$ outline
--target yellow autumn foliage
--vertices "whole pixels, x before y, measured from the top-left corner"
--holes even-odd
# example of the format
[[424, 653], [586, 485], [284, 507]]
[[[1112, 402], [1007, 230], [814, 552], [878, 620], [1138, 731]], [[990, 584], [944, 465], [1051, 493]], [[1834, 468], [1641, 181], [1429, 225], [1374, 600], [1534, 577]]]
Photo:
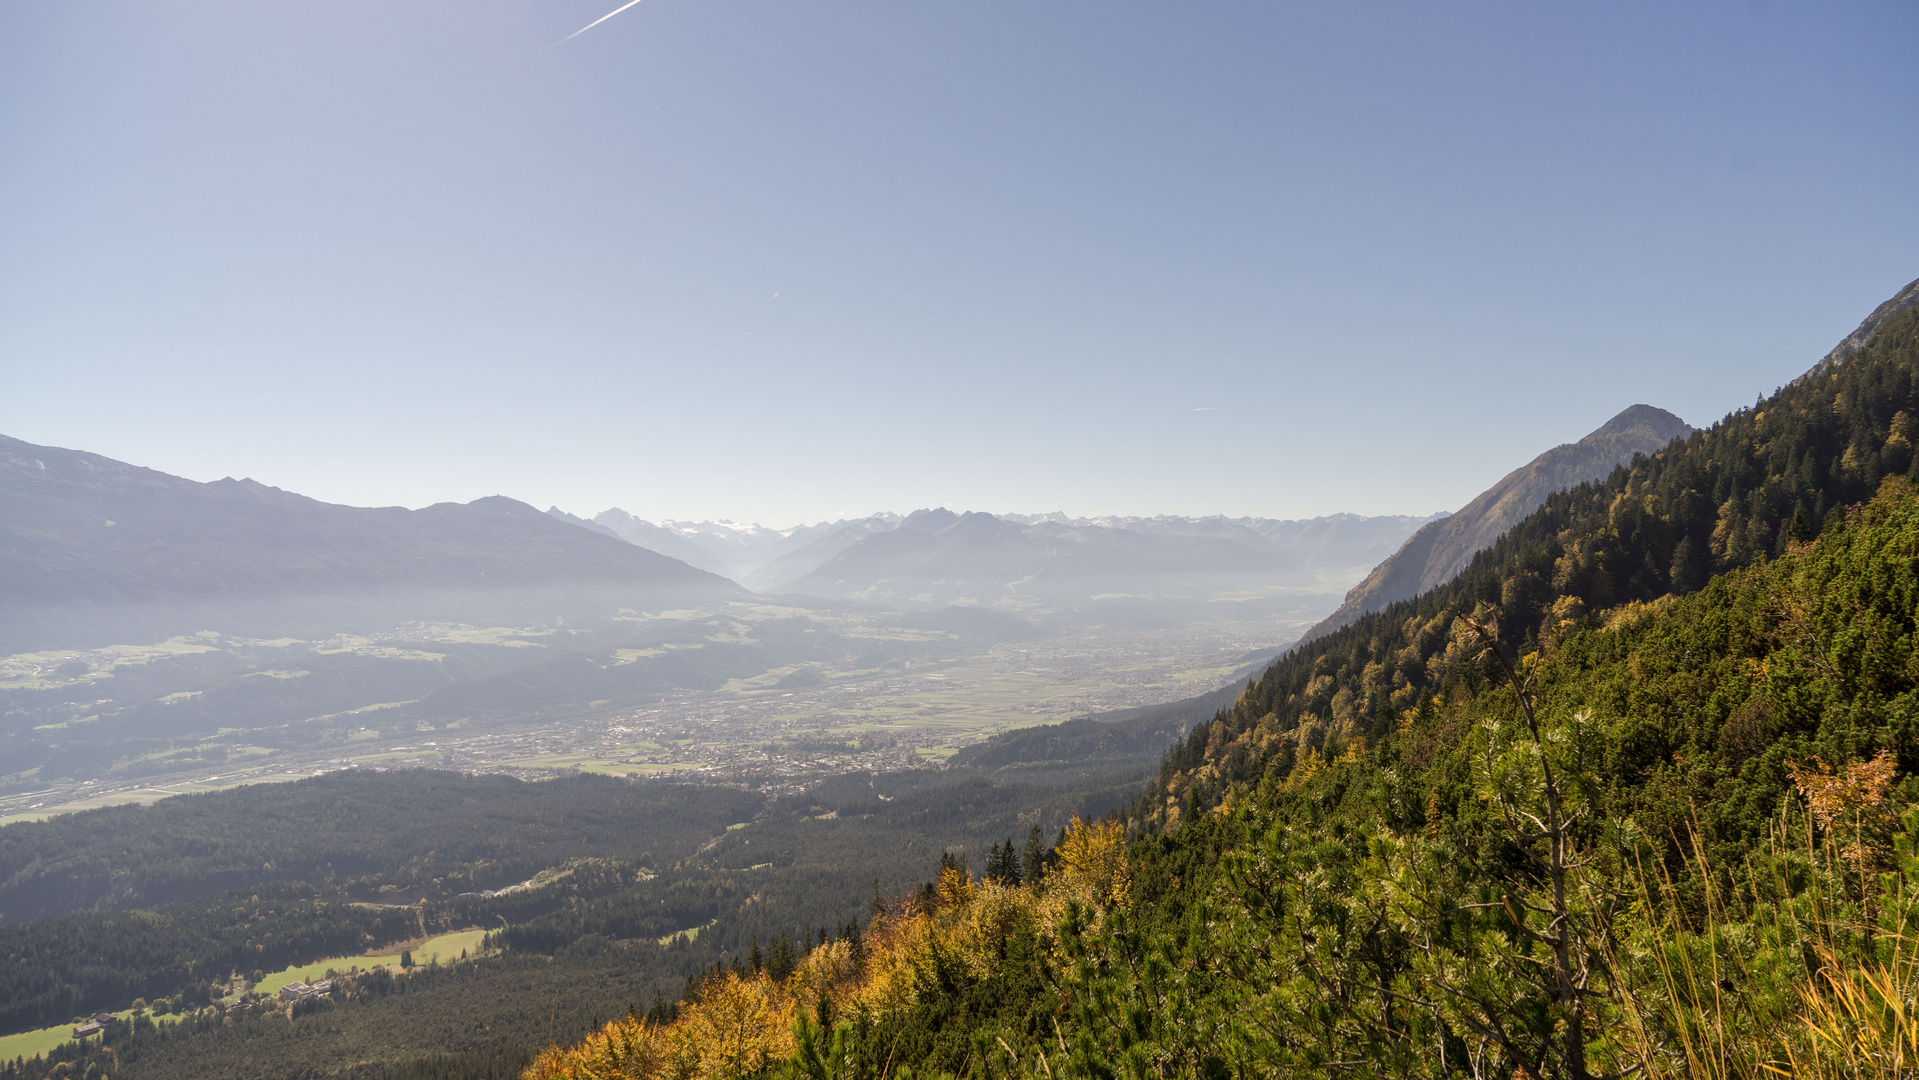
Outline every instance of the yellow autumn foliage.
[[1056, 848], [1060, 863], [1046, 880], [1039, 906], [1039, 914], [1043, 927], [1056, 927], [1074, 902], [1097, 918], [1125, 903], [1131, 887], [1130, 872], [1126, 862], [1123, 828], [1116, 822], [1085, 822], [1075, 816], [1064, 838]]
[[794, 974], [788, 979], [786, 990], [800, 1008], [811, 1005], [825, 995], [837, 1011], [844, 1005], [857, 985], [860, 972], [849, 941], [839, 940], [818, 946], [799, 960]]
[[795, 1046], [791, 1029], [794, 1001], [785, 989], [762, 975], [744, 977], [730, 972], [703, 987], [698, 1001], [683, 1007], [681, 1017], [669, 1027], [676, 1051], [676, 1064], [687, 1070], [679, 1075], [732, 1079], [758, 1073], [791, 1055]]
[[764, 975], [745, 977], [730, 972], [706, 984], [697, 1002], [684, 1005], [680, 1018], [670, 1025], [658, 1025], [629, 1015], [603, 1026], [574, 1047], [546, 1049], [522, 1074], [523, 1080], [690, 1080], [694, 1078], [736, 1078], [760, 1073], [793, 1053], [793, 998]]
[[1045, 938], [1074, 902], [1098, 919], [1125, 902], [1130, 886], [1123, 831], [1116, 822], [1085, 822], [1075, 816], [1058, 848], [1059, 863], [1038, 888], [976, 881], [953, 867], [942, 872], [930, 911], [916, 900], [902, 900], [874, 919], [863, 935], [861, 957], [846, 940], [824, 944], [806, 954], [783, 985], [760, 973], [728, 973], [708, 982], [671, 1025], [657, 1025], [629, 1016], [603, 1026], [574, 1046], [548, 1048], [522, 1073], [522, 1080], [728, 1080], [765, 1071], [795, 1052], [793, 1029], [797, 1009], [811, 1009], [824, 994], [837, 1014], [859, 1010], [876, 1019], [906, 1011], [918, 1002], [921, 988], [938, 985], [934, 975], [942, 963], [977, 980], [997, 974], [1005, 942], [1031, 921]]
[[1034, 910], [1031, 891], [988, 881], [974, 890], [967, 906], [955, 912], [945, 927], [945, 938], [970, 977], [982, 980], [997, 974], [1001, 945], [1015, 934], [1021, 921], [1031, 916]]
[[875, 918], [866, 938], [867, 954], [857, 987], [849, 998], [853, 1006], [875, 1016], [891, 1015], [911, 1007], [917, 999], [916, 989], [920, 973], [931, 969], [933, 938], [930, 916], [914, 911], [883, 919]]
[[672, 1040], [666, 1027], [628, 1016], [615, 1021], [588, 1035], [579, 1046], [567, 1048], [552, 1047], [541, 1053], [523, 1073], [523, 1080], [635, 1080], [671, 1074], [666, 1068], [673, 1056]]

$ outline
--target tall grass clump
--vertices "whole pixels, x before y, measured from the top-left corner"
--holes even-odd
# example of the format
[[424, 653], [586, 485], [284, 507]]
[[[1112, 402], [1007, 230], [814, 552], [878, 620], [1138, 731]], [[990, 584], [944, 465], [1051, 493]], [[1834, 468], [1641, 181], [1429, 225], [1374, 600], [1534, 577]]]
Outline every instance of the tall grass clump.
[[1695, 895], [1685, 897], [1664, 865], [1641, 861], [1632, 870], [1635, 904], [1619, 948], [1626, 1021], [1619, 1036], [1647, 1078], [1919, 1077], [1919, 858], [1915, 857], [1919, 807], [1896, 815], [1886, 795], [1894, 775], [1890, 755], [1883, 754], [1845, 769], [1794, 766], [1793, 778], [1804, 803], [1782, 808], [1766, 841], [1738, 869], [1714, 866], [1697, 844], [1687, 854]]

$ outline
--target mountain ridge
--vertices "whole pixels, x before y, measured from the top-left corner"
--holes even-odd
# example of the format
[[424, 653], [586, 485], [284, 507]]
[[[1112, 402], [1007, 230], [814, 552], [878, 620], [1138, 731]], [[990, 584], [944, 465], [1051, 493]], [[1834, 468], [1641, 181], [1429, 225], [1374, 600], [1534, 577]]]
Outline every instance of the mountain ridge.
[[247, 479], [201, 483], [83, 451], [37, 445], [0, 435], [0, 646], [36, 648], [142, 640], [215, 628], [267, 635], [276, 628], [342, 619], [340, 628], [473, 614], [486, 608], [522, 611], [530, 604], [558, 609], [602, 594], [627, 601], [744, 595], [733, 583], [672, 558], [560, 521], [516, 500], [497, 496], [412, 510], [400, 507], [364, 508], [327, 503]]
[[1046, 520], [1027, 527], [981, 511], [956, 514], [942, 507], [914, 513], [896, 530], [869, 536], [839, 553], [808, 574], [781, 587], [784, 591], [820, 597], [910, 604], [973, 603], [1033, 609], [1080, 606], [1107, 598], [1202, 597], [1253, 590], [1310, 588], [1315, 582], [1310, 570], [1287, 553], [1208, 536], [1171, 537], [1106, 526], [1069, 526]]
[[1844, 363], [1868, 343], [1889, 320], [1919, 305], [1919, 279], [1915, 279], [1872, 311], [1853, 332], [1839, 342], [1831, 351], [1799, 379], [1805, 379]]
[[[1232, 544], [1218, 549], [1243, 562], [1251, 551], [1274, 563], [1300, 563], [1321, 586], [1333, 581], [1339, 589], [1392, 553], [1417, 528], [1446, 515], [1325, 515], [1308, 519], [1173, 515], [1076, 517], [1056, 512], [1040, 514], [986, 514], [1047, 542], [1072, 542], [1101, 535], [1118, 543], [1122, 533], [1207, 548], [1215, 540]], [[868, 538], [905, 529], [929, 534], [956, 523], [962, 515], [937, 506], [903, 516], [889, 512], [783, 530], [724, 522], [650, 522], [614, 507], [588, 520], [553, 508], [555, 518], [604, 532], [728, 577], [757, 592], [803, 592], [806, 577]]]
[[1300, 639], [1305, 643], [1348, 624], [1360, 616], [1444, 584], [1462, 571], [1476, 553], [1492, 545], [1510, 528], [1546, 502], [1551, 494], [1603, 477], [1638, 454], [1656, 453], [1677, 438], [1687, 437], [1695, 430], [1675, 415], [1649, 405], [1635, 403], [1581, 439], [1551, 448], [1506, 476], [1451, 515], [1423, 527], [1349, 592], [1339, 608]]

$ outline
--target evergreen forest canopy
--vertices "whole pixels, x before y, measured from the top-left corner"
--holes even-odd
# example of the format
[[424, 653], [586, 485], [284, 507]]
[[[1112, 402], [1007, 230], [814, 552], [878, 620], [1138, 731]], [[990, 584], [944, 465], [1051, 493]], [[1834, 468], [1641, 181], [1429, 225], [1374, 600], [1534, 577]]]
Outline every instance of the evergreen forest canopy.
[[[590, 776], [529, 784], [500, 776], [363, 771], [87, 812], [4, 829], [14, 898], [145, 905], [168, 889], [242, 887], [210, 897], [128, 910], [81, 910], [0, 926], [0, 1037], [142, 1005], [148, 1010], [108, 1024], [106, 1037], [0, 1067], [2, 1077], [100, 1073], [131, 1080], [217, 1075], [510, 1076], [551, 1038], [571, 1039], [629, 1008], [668, 1007], [691, 975], [786, 941], [854, 930], [875, 889], [906, 889], [921, 857], [985, 848], [1042, 822], [1051, 835], [1079, 808], [1098, 813], [1126, 802], [1142, 773], [1052, 785], [992, 782], [965, 772], [842, 774], [795, 794]], [[418, 950], [423, 938], [458, 932], [471, 951], [449, 967], [426, 962], [399, 974], [354, 958]], [[284, 1002], [272, 972], [314, 963], [340, 973], [325, 1001]], [[548, 1004], [537, 1018], [523, 1009], [526, 999]]]
[[812, 952], [793, 970], [718, 973], [687, 996], [678, 1017], [630, 1017], [535, 1062], [526, 1077], [787, 1075], [826, 1078], [921, 1074], [1066, 1076], [1832, 1076], [1905, 1075], [1918, 1054], [1919, 748], [1919, 462], [1919, 310], [1888, 320], [1864, 347], [1668, 449], [1552, 499], [1444, 587], [1374, 614], [1286, 656], [1168, 754], [1158, 779], [1122, 818], [1076, 823], [1049, 872], [1014, 875], [1001, 858], [982, 880], [948, 859], [937, 885], [876, 914], [857, 959]]
[[[254, 785], [146, 806], [128, 804], [0, 828], [0, 927], [86, 910], [122, 910], [208, 899], [233, 891], [296, 883], [334, 900], [381, 900], [398, 894], [439, 899], [510, 886], [573, 858], [616, 857], [647, 865], [678, 859], [729, 824], [754, 817], [765, 800], [755, 794], [731, 788], [633, 785], [586, 774], [533, 785], [507, 777], [418, 772], [399, 775], [349, 769], [286, 784]], [[643, 834], [631, 829], [636, 819], [648, 822]]]
[[[1466, 662], [1451, 630], [1456, 614], [1491, 605], [1500, 637], [1519, 655], [1552, 648], [1569, 635], [1642, 605], [1699, 590], [1715, 572], [1747, 568], [1843, 523], [1845, 508], [1862, 504], [1890, 477], [1919, 476], [1912, 441], [1919, 436], [1919, 314], [1909, 312], [1887, 323], [1848, 363], [1817, 371], [1667, 450], [1615, 471], [1607, 481], [1562, 492], [1477, 557], [1459, 577], [1440, 588], [1366, 617], [1281, 659], [1213, 722], [1199, 726], [1168, 757], [1147, 819], [1164, 826], [1259, 786], [1371, 745], [1396, 732], [1405, 711], [1468, 699], [1486, 688], [1487, 672]], [[1710, 774], [1694, 767], [1680, 780], [1659, 772], [1695, 726], [1715, 738], [1744, 700], [1688, 703], [1693, 711], [1649, 718], [1632, 783], [1674, 784], [1672, 797], [1724, 809]], [[1901, 727], [1877, 733], [1909, 769], [1919, 751]], [[1821, 744], [1808, 748], [1784, 746], [1780, 752], [1824, 752], [1837, 761], [1853, 757], [1861, 746]], [[1784, 782], [1776, 759], [1768, 780], [1776, 792]]]

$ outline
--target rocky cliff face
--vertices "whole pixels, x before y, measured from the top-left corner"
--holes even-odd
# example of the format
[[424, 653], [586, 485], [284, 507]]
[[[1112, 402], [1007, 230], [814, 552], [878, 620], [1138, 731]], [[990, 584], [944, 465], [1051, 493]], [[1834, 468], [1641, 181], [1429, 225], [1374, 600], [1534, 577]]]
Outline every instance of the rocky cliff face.
[[1884, 323], [1895, 316], [1919, 305], [1919, 280], [1915, 280], [1877, 308], [1849, 335], [1808, 372], [1807, 377], [1843, 363], [1868, 342]]
[[1306, 642], [1347, 624], [1361, 616], [1445, 583], [1465, 568], [1477, 552], [1485, 548], [1545, 502], [1551, 494], [1606, 476], [1639, 453], [1651, 454], [1665, 448], [1674, 439], [1689, 436], [1694, 430], [1676, 415], [1642, 403], [1629, 408], [1577, 442], [1555, 447], [1514, 471], [1451, 516], [1425, 526], [1351, 591], [1340, 608], [1301, 639]]

